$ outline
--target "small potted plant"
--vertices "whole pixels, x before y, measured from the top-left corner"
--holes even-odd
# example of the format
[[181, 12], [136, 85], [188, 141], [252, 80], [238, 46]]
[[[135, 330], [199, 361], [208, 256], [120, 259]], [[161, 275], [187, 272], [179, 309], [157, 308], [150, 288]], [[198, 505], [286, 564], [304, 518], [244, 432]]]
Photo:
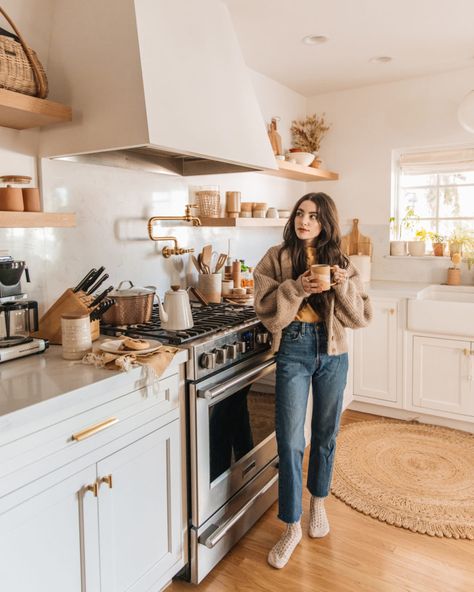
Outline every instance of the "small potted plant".
[[407, 240], [402, 240], [402, 236], [411, 231], [413, 231], [415, 224], [418, 219], [416, 215], [413, 207], [407, 206], [405, 210], [405, 214], [397, 225], [395, 216], [391, 216], [389, 220], [391, 229], [390, 254], [392, 256], [403, 256], [407, 255]]
[[425, 241], [430, 240], [432, 244], [433, 250], [433, 254], [436, 256], [443, 256], [445, 247], [445, 237], [435, 232], [426, 230], [422, 228], [416, 231], [415, 236], [418, 241], [423, 241], [426, 247]]
[[470, 252], [474, 251], [474, 236], [473, 232], [469, 229], [458, 227], [454, 229], [454, 230], [448, 238], [449, 249], [449, 253], [451, 257], [456, 253], [458, 253], [462, 256], [464, 252]]
[[325, 120], [325, 113], [321, 116], [314, 114], [307, 117], [303, 120], [293, 120], [290, 130], [292, 137], [292, 141], [294, 148], [290, 149], [290, 152], [299, 151], [311, 153], [316, 157], [311, 166], [318, 167], [321, 161], [318, 158], [321, 142], [324, 137], [331, 127]]
[[429, 233], [432, 243], [433, 251], [434, 256], [444, 256], [444, 252], [446, 247], [446, 237], [440, 234], [434, 232]]

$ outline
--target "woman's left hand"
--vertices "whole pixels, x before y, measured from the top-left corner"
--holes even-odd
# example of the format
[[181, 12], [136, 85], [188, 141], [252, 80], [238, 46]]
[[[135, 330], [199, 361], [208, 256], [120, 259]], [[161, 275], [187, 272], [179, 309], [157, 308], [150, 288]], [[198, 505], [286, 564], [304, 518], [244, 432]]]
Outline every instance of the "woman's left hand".
[[334, 265], [333, 267], [332, 265], [333, 282], [334, 284], [339, 285], [345, 282], [348, 276], [347, 271], [346, 269], [341, 269], [338, 265]]

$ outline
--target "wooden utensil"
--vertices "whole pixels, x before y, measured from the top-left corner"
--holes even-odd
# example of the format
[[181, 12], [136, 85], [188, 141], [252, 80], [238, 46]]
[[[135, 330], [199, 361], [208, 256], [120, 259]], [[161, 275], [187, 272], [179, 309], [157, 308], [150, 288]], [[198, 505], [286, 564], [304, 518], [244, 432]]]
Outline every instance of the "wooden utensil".
[[353, 226], [351, 232], [343, 237], [341, 241], [341, 250], [347, 255], [363, 255], [372, 256], [372, 242], [370, 237], [361, 234], [358, 227], [359, 219], [353, 219]]
[[[201, 264], [203, 264], [209, 268], [210, 270], [212, 258], [212, 245], [205, 245], [202, 250]], [[205, 273], [209, 273], [209, 270], [208, 272]]]
[[191, 256], [192, 260], [192, 261], [195, 267], [198, 272], [198, 273], [202, 273], [202, 269], [200, 263], [197, 258], [193, 255]]
[[222, 253], [218, 256], [214, 270], [214, 274], [220, 271], [225, 264], [227, 260], [227, 255], [226, 253]]

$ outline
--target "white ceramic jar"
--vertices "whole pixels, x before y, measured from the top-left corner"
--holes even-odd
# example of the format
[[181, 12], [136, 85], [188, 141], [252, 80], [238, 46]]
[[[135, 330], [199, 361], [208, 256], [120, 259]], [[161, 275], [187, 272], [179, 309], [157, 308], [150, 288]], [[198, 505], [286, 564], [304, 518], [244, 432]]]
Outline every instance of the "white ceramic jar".
[[92, 350], [91, 328], [90, 319], [88, 314], [63, 314], [61, 318], [62, 352], [62, 358], [69, 360], [76, 360], [80, 359]]

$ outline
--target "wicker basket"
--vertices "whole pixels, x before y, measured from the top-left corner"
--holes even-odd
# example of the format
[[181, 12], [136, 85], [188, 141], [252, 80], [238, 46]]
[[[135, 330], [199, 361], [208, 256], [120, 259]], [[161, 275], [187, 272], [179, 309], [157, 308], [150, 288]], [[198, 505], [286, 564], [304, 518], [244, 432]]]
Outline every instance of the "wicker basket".
[[46, 98], [48, 94], [48, 84], [45, 72], [35, 52], [28, 47], [13, 22], [0, 6], [0, 12], [8, 22], [16, 34], [16, 36], [12, 35], [7, 32], [0, 29], [0, 88], [2, 88], [41, 98]]
[[211, 190], [204, 191], [197, 191], [196, 196], [199, 208], [199, 212], [200, 216], [205, 217], [218, 218], [220, 215], [220, 195], [219, 191]]

